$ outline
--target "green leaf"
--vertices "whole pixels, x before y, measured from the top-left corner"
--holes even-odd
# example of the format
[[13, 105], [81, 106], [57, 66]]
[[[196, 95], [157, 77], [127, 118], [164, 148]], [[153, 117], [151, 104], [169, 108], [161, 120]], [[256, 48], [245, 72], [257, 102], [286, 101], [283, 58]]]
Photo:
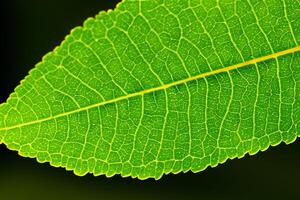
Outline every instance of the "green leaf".
[[208, 165], [213, 167], [230, 159], [243, 157], [246, 153], [253, 154], [282, 142], [291, 143], [299, 136], [300, 110], [300, 2], [296, 0], [241, 1], [229, 0], [180, 1], [176, 0], [124, 0], [114, 11], [102, 12], [94, 18], [89, 18], [82, 27], [75, 28], [60, 46], [44, 57], [43, 61], [35, 67], [5, 103], [0, 106], [0, 143], [4, 143], [9, 149], [16, 150], [23, 156], [35, 158], [40, 162], [50, 162], [52, 166], [64, 167], [78, 175], [93, 174], [111, 176], [118, 174], [144, 179], [151, 177], [158, 179], [164, 174], [204, 170]]

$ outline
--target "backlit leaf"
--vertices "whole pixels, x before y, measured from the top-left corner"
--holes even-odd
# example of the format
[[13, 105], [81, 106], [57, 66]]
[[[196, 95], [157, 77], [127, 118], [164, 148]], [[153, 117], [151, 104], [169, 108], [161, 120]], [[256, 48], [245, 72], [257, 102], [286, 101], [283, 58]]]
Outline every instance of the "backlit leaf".
[[64, 167], [78, 175], [90, 174], [111, 176], [117, 174], [145, 179], [151, 177], [158, 179], [164, 174], [190, 171], [197, 172], [209, 166], [213, 167], [224, 162], [229, 158], [243, 157], [246, 153], [253, 154], [282, 142], [291, 143], [299, 136], [300, 110], [300, 2], [296, 0], [250, 0], [246, 1], [228, 0], [124, 0], [114, 11], [102, 12], [94, 18], [89, 18], [82, 27], [75, 28], [60, 46], [43, 58], [15, 90], [7, 101], [0, 106], [0, 143], [4, 143], [9, 149], [16, 150], [23, 156], [35, 158], [40, 162], [50, 162], [51, 165]]

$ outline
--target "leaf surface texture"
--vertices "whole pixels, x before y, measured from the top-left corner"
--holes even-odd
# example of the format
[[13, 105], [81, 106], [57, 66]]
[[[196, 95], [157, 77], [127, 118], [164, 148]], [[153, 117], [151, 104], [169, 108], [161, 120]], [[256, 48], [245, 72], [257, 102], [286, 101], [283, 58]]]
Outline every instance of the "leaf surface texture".
[[282, 142], [291, 143], [299, 136], [300, 110], [300, 2], [296, 0], [241, 1], [229, 0], [178, 1], [174, 0], [125, 0], [113, 11], [101, 12], [94, 18], [87, 19], [83, 26], [75, 28], [62, 44], [43, 58], [15, 90], [7, 101], [0, 106], [0, 143], [4, 143], [9, 149], [16, 150], [23, 156], [35, 158], [40, 162], [49, 162], [54, 166], [60, 166], [73, 171], [78, 175], [93, 174], [111, 176], [118, 174], [144, 179], [151, 177], [158, 179], [164, 174], [191, 171], [198, 172], [209, 166], [213, 167], [224, 162], [229, 158], [243, 157], [246, 153], [253, 154]]

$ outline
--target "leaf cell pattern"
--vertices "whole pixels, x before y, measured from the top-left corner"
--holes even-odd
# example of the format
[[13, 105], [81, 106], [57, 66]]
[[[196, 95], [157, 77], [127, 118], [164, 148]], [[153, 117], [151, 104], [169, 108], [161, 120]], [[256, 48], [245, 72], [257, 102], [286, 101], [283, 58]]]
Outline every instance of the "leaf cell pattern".
[[293, 142], [299, 134], [300, 112], [300, 2], [296, 0], [191, 0], [187, 1], [171, 0], [125, 0], [113, 11], [101, 12], [94, 18], [87, 19], [83, 27], [76, 27], [60, 46], [43, 58], [4, 104], [0, 105], [0, 141], [23, 156], [35, 158], [40, 162], [49, 162], [54, 166], [60, 166], [73, 171], [78, 175], [93, 174], [111, 176], [118, 174], [144, 179], [152, 177], [158, 179], [164, 174], [192, 171], [197, 172], [209, 166], [214, 167], [230, 158], [243, 157], [246, 153], [253, 154], [283, 142], [288, 143]]

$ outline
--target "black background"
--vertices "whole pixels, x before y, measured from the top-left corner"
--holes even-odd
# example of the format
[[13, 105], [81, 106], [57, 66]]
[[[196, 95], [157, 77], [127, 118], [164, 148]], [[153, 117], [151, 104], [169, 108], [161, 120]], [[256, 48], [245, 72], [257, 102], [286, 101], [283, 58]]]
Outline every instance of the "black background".
[[[165, 176], [158, 181], [151, 180], [141, 181], [129, 178], [123, 178], [116, 176], [108, 179], [104, 176], [96, 177], [89, 175], [82, 177], [75, 176], [72, 172], [68, 172], [61, 168], [55, 168], [47, 164], [39, 164], [35, 160], [18, 156], [16, 152], [7, 150], [4, 145], [0, 145], [0, 199], [4, 200], [71, 199], [75, 200], [80, 199], [157, 199], [258, 199], [300, 199], [300, 182], [300, 145], [299, 141], [288, 146], [284, 144], [272, 148], [265, 152], [252, 156], [246, 156], [242, 160], [235, 159], [213, 169], [209, 168], [202, 172], [196, 174], [190, 173]], [[1, 2], [1, 46], [2, 50], [0, 63], [0, 102], [2, 103], [36, 63], [40, 61], [42, 56], [60, 43], [73, 27], [80, 25], [88, 17], [93, 16], [101, 10], [113, 8], [118, 1], [100, 0], [6, 0]]]

